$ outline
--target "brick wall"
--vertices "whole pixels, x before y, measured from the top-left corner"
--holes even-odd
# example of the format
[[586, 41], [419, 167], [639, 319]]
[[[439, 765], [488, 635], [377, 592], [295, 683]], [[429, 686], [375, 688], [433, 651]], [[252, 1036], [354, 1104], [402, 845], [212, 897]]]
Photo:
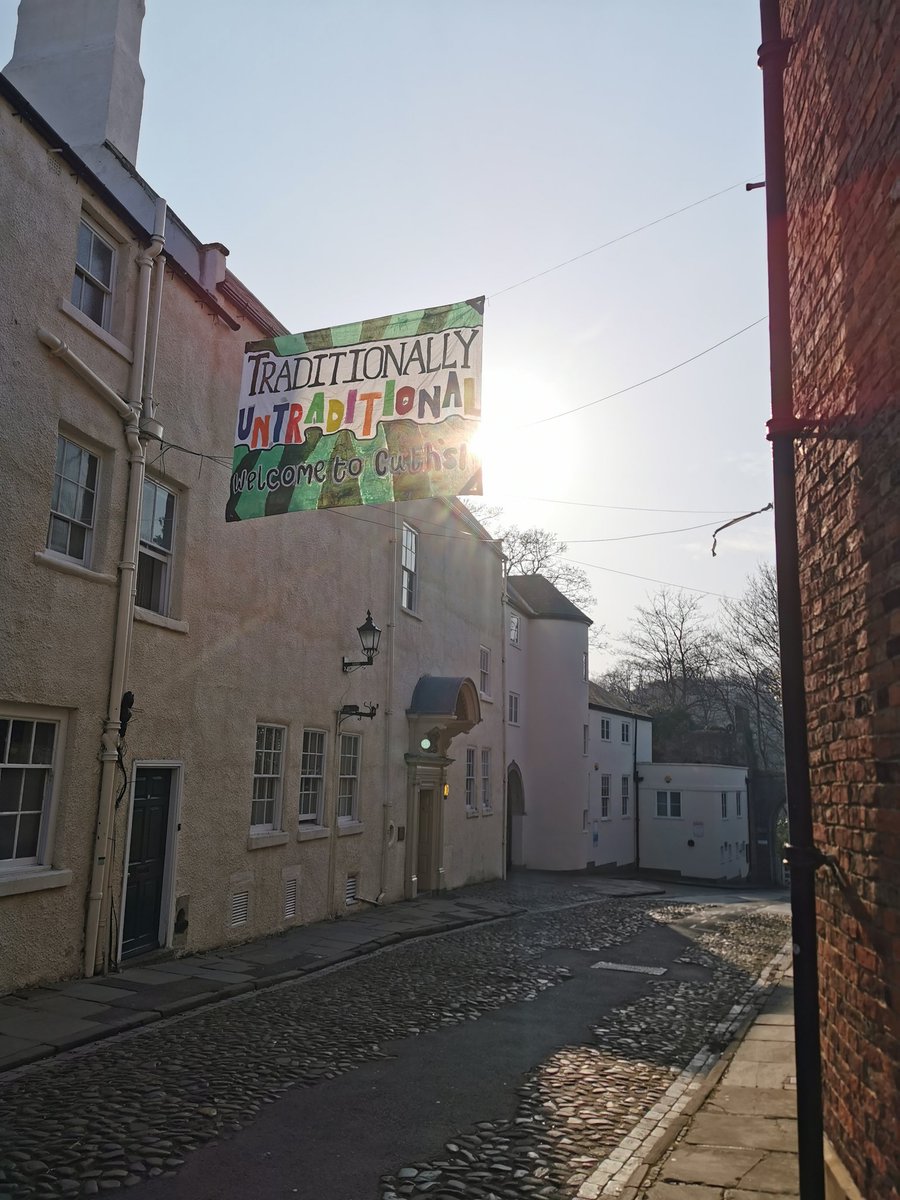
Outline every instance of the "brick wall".
[[900, 1021], [900, 490], [900, 406], [897, 399], [900, 187], [897, 172], [897, 6], [894, 0], [782, 0], [784, 34], [794, 40], [785, 83], [795, 402], [796, 413], [834, 419], [849, 437], [809, 439], [797, 451], [800, 546], [815, 833], [817, 844], [838, 857], [847, 887], [823, 873], [818, 889], [824, 1102], [826, 1133], [863, 1196], [875, 1200], [900, 1197]]

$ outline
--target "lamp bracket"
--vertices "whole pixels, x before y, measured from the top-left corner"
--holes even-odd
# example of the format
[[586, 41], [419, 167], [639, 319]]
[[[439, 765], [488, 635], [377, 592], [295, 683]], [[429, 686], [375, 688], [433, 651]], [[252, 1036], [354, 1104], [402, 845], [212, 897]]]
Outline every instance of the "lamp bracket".
[[338, 726], [340, 727], [344, 720], [354, 717], [360, 721], [364, 718], [373, 719], [378, 711], [378, 704], [369, 704], [362, 706], [355, 704], [347, 704], [342, 706], [338, 713]]
[[345, 657], [342, 657], [342, 672], [349, 673], [361, 667], [371, 666], [373, 663], [374, 655], [363, 660], [349, 660]]

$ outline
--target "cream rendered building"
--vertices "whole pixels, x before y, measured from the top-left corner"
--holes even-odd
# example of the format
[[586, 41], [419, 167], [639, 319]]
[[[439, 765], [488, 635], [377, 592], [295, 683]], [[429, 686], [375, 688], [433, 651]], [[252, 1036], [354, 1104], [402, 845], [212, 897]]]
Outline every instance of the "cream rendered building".
[[545, 578], [538, 575], [507, 578], [507, 644], [506, 648], [508, 864], [546, 870], [576, 870], [585, 868], [591, 856], [586, 814], [589, 802], [588, 758], [589, 742], [588, 703], [588, 631], [592, 621]]
[[[503, 582], [500, 550], [460, 502], [427, 499], [376, 508], [298, 513], [225, 525], [231, 439], [244, 342], [286, 331], [227, 269], [224, 247], [201, 244], [136, 173], [133, 164], [140, 119], [140, 0], [23, 0], [14, 59], [0, 81], [0, 210], [5, 213], [4, 252], [0, 260], [0, 409], [0, 491], [5, 515], [0, 563], [0, 991], [95, 971], [159, 947], [190, 953], [381, 903], [502, 875], [504, 853]], [[126, 90], [88, 128], [59, 94], [83, 97], [92, 86]], [[383, 633], [374, 663], [344, 672], [342, 659], [362, 660], [356, 630], [369, 610]], [[57, 56], [39, 53], [52, 28]]]

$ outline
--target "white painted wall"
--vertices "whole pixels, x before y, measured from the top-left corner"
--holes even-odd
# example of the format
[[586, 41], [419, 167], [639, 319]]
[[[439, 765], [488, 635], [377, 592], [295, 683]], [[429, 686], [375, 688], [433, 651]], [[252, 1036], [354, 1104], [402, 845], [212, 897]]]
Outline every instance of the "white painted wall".
[[[527, 688], [527, 669], [530, 626], [525, 613], [509, 601], [505, 608], [506, 622], [505, 626], [506, 682], [505, 715], [507, 720], [506, 739], [507, 766], [514, 764], [518, 767], [522, 778], [524, 793], [525, 815], [512, 814], [510, 824], [510, 859], [513, 866], [525, 866], [527, 859], [527, 819], [530, 797], [529, 781], [531, 777], [530, 762], [533, 744], [527, 736], [527, 724], [529, 713], [529, 700]], [[509, 719], [510, 711], [509, 702], [510, 692], [518, 696], [518, 723], [512, 723]], [[518, 618], [518, 642], [510, 640], [510, 618], [514, 615]]]
[[[649, 745], [651, 722], [610, 710], [591, 707], [589, 717], [590, 730], [589, 765], [588, 861], [598, 867], [626, 866], [634, 863], [634, 826], [636, 809], [634, 772], [636, 748], [638, 754]], [[609, 784], [609, 799], [604, 811], [603, 793], [605, 776]], [[623, 814], [623, 777], [627, 777], [627, 807]], [[627, 741], [622, 736], [623, 726], [628, 730]]]
[[[660, 763], [639, 762], [640, 790], [640, 869], [676, 872], [688, 877], [715, 880], [738, 880], [749, 874], [746, 849], [749, 839], [746, 767], [706, 764]], [[657, 816], [657, 792], [681, 794], [681, 816]], [[726, 794], [727, 818], [722, 816], [722, 792]], [[737, 814], [736, 793], [741, 795], [741, 816]]]
[[588, 860], [589, 839], [583, 828], [583, 814], [588, 805], [587, 757], [583, 747], [583, 727], [588, 723], [587, 684], [583, 677], [583, 655], [587, 650], [588, 625], [578, 621], [549, 618], [529, 618], [527, 635], [525, 713], [520, 744], [528, 768], [523, 770], [526, 810], [524, 845], [527, 867], [554, 870], [583, 870]]

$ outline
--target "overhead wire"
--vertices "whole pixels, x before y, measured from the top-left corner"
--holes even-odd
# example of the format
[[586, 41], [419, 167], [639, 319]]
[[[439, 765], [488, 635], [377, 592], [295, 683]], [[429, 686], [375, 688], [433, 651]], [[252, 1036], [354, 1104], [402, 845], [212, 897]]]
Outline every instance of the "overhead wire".
[[546, 276], [648, 229], [732, 191], [747, 186], [743, 180], [690, 203], [678, 209], [657, 218], [565, 260], [496, 291], [486, 298], [490, 300], [523, 286], [535, 280]]
[[659, 579], [603, 566], [593, 563], [589, 563], [565, 557], [561, 560], [571, 564], [631, 578], [646, 582], [656, 583], [660, 585], [720, 598], [732, 600], [736, 598], [726, 594]]
[[605, 538], [590, 538], [586, 539], [560, 538], [567, 544], [581, 544], [607, 542], [615, 542], [684, 532], [711, 527], [717, 525], [715, 521], [684, 527]]
[[710, 346], [662, 371], [628, 386], [567, 410], [521, 424], [520, 428], [530, 428], [580, 412], [616, 397], [620, 396], [661, 378], [695, 361], [750, 330], [768, 319], [767, 315], [761, 317]]

